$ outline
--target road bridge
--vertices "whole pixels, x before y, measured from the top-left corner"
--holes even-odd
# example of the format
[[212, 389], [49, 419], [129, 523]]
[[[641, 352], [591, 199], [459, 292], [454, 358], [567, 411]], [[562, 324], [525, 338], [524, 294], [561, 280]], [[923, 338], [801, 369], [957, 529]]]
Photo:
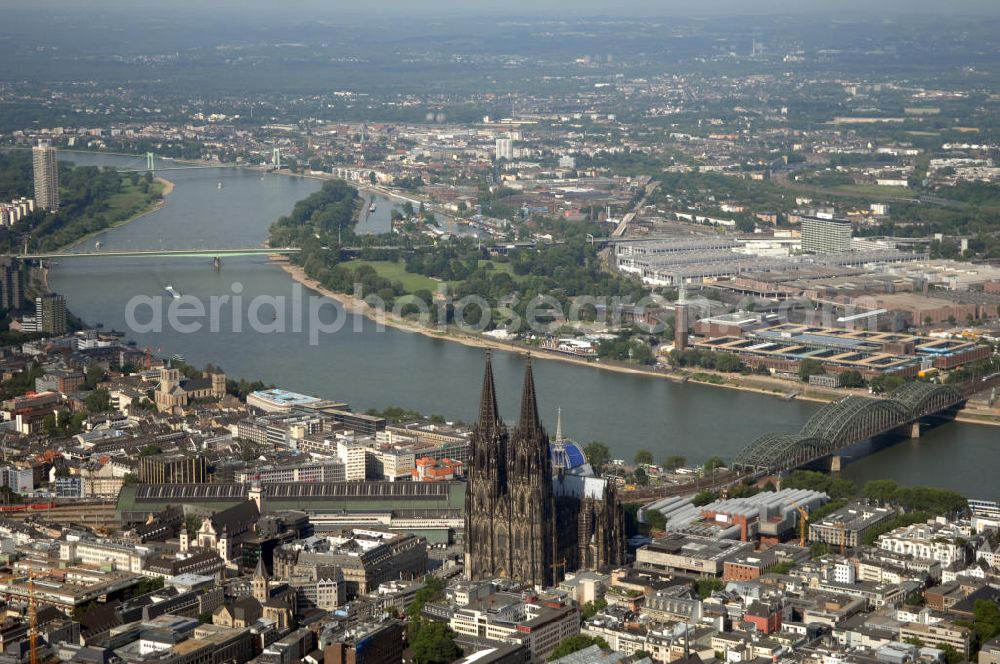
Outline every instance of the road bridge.
[[279, 254], [288, 255], [299, 253], [301, 249], [293, 247], [268, 248], [264, 247], [254, 247], [253, 248], [189, 249], [114, 250], [107, 251], [38, 253], [17, 255], [20, 259], [35, 260], [57, 260], [81, 258], [130, 258], [134, 257], [149, 258], [214, 258]]
[[963, 406], [968, 396], [976, 390], [975, 386], [954, 386], [909, 381], [884, 398], [871, 398], [853, 395], [828, 404], [815, 413], [798, 432], [765, 434], [752, 441], [734, 460], [733, 466], [735, 470], [756, 474], [764, 474], [785, 472], [831, 456], [862, 441], [895, 431], [900, 431], [912, 437], [918, 437], [920, 422], [933, 417], [948, 417]]

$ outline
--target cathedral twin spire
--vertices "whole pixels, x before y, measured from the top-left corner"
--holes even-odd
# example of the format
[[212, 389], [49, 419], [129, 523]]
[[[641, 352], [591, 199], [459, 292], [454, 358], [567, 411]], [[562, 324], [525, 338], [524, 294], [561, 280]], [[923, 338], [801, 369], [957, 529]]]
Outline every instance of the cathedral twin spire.
[[491, 357], [491, 353], [487, 350], [486, 359], [486, 363], [483, 383], [478, 421], [481, 427], [491, 427], [502, 424], [499, 413], [497, 402]]
[[532, 364], [529, 356], [525, 372], [518, 428], [523, 431], [531, 431], [542, 430], [537, 404], [533, 374]]
[[[496, 426], [502, 426], [497, 401], [491, 353], [487, 350], [483, 385], [480, 403], [478, 425], [484, 429], [490, 429]], [[520, 409], [520, 416], [517, 429], [526, 432], [539, 431], [543, 430], [539, 414], [531, 360], [529, 356], [524, 376], [524, 381]]]

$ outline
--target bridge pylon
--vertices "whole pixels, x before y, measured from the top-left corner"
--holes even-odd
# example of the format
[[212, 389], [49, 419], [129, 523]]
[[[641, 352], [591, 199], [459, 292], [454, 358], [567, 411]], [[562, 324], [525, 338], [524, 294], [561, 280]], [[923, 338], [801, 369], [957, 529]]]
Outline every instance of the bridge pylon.
[[272, 151], [272, 162], [276, 171], [282, 169], [281, 160], [281, 153], [279, 147], [274, 147]]
[[146, 160], [146, 169], [152, 173], [155, 169], [155, 158], [153, 152], [150, 151], [145, 154]]

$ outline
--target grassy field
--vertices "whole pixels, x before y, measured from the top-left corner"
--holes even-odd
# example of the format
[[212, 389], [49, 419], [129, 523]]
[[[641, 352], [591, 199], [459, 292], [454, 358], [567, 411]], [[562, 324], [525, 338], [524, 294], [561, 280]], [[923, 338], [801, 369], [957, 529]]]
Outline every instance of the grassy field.
[[[413, 293], [418, 290], [425, 289], [433, 293], [437, 291], [440, 284], [445, 283], [450, 287], [455, 285], [459, 282], [440, 281], [423, 275], [406, 272], [404, 262], [355, 260], [351, 260], [343, 266], [353, 269], [363, 266], [371, 266], [379, 276], [394, 281], [399, 280], [402, 284], [404, 290], [408, 293]], [[511, 265], [507, 263], [492, 262], [495, 271], [509, 274], [515, 282], [521, 281], [524, 277], [513, 273]], [[491, 261], [479, 260], [480, 267]]]
[[847, 195], [851, 195], [873, 197], [906, 197], [916, 195], [910, 189], [903, 187], [899, 187], [872, 185], [845, 185], [830, 189], [827, 191], [838, 192]]
[[790, 191], [814, 194], [836, 198], [882, 199], [899, 197], [904, 198], [916, 197], [918, 193], [906, 188], [872, 185], [863, 185], [847, 184], [835, 186], [823, 186], [815, 184], [776, 179], [773, 183], [777, 186]]
[[353, 269], [366, 265], [372, 267], [379, 276], [393, 281], [397, 280], [401, 282], [405, 291], [411, 293], [423, 289], [434, 293], [442, 282], [425, 276], [406, 272], [404, 262], [352, 260], [344, 265]]
[[112, 220], [112, 225], [118, 224], [144, 211], [158, 200], [164, 188], [162, 183], [153, 181], [149, 187], [149, 193], [143, 193], [137, 185], [133, 185], [126, 177], [123, 181], [122, 191], [110, 197], [107, 203], [108, 207], [103, 213]]
[[494, 261], [484, 260], [479, 260], [479, 266], [482, 267], [488, 263], [492, 263], [494, 272], [503, 272], [509, 275], [514, 281], [519, 283], [526, 278], [527, 275], [518, 275], [513, 272], [512, 265], [509, 263], [502, 263]]

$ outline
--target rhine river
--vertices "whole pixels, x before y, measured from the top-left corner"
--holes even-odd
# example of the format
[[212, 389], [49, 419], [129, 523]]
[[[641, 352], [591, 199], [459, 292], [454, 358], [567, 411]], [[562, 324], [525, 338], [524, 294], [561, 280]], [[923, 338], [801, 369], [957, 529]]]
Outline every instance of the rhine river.
[[[319, 335], [319, 344], [310, 345], [307, 324], [295, 332], [288, 319], [285, 332], [233, 331], [232, 306], [221, 306], [217, 332], [206, 323], [201, 331], [128, 332], [140, 347], [169, 355], [177, 353], [196, 366], [214, 363], [232, 377], [262, 380], [287, 389], [347, 402], [356, 410], [398, 406], [468, 422], [476, 418], [484, 351], [395, 329], [379, 330], [366, 318], [346, 315], [341, 331]], [[582, 441], [606, 441], [615, 457], [631, 460], [637, 449], [650, 449], [659, 463], [669, 454], [683, 454], [694, 464], [716, 454], [731, 459], [748, 441], [765, 432], [798, 430], [819, 405], [751, 393], [607, 371], [555, 361], [535, 360], [535, 373], [541, 412], [550, 432], [554, 432], [557, 408], [562, 408], [565, 435]], [[103, 250], [253, 247], [262, 243], [272, 222], [322, 185], [320, 181], [234, 169], [162, 171], [177, 186], [161, 209], [89, 241], [76, 250], [92, 250], [99, 239]], [[214, 272], [209, 259], [108, 258], [65, 259], [50, 269], [50, 288], [66, 296], [68, 307], [90, 325], [102, 323], [106, 329], [126, 330], [126, 305], [133, 297], [162, 298], [164, 313], [170, 301], [165, 285], [208, 304], [212, 296], [232, 295], [241, 288], [245, 321], [248, 302], [257, 295], [284, 296], [289, 303], [298, 287], [286, 273], [262, 257], [224, 258], [221, 272]], [[859, 482], [888, 477], [903, 483], [945, 486], [974, 497], [1000, 499], [1000, 428], [951, 423], [848, 464], [842, 475]], [[516, 417], [525, 360], [517, 354], [494, 351], [494, 366], [501, 407], [508, 423]], [[387, 231], [392, 202], [378, 196], [376, 210], [358, 227], [374, 232]], [[82, 164], [135, 166], [140, 160], [106, 155], [64, 154], [63, 158]], [[270, 309], [262, 309], [257, 320], [276, 323]], [[334, 318], [334, 305], [327, 304], [323, 321]], [[144, 322], [150, 319], [148, 306], [135, 316]]]

